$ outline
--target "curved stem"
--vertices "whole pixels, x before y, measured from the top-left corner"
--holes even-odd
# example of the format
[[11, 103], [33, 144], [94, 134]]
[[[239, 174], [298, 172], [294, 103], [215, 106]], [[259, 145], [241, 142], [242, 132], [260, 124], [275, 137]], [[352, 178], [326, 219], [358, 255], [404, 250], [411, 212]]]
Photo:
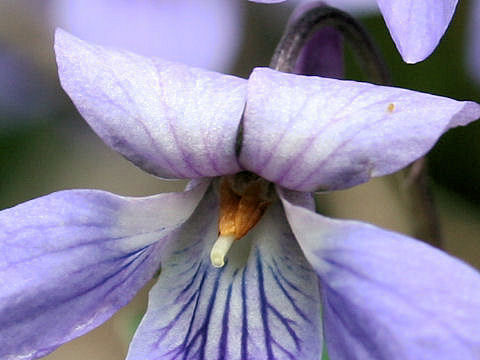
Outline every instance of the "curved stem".
[[[311, 5], [298, 16], [294, 15], [294, 19], [289, 24], [276, 49], [269, 67], [284, 72], [307, 74], [296, 67], [301, 52], [319, 31], [329, 27], [340, 33], [349, 44], [369, 81], [381, 85], [391, 85], [390, 77], [383, 60], [367, 33], [357, 21], [345, 12], [325, 5], [319, 2]], [[441, 247], [441, 236], [439, 222], [429, 186], [425, 158], [421, 158], [405, 169], [399, 172], [389, 179], [399, 191], [402, 204], [406, 207], [414, 236], [437, 247]], [[310, 75], [325, 75], [319, 73]]]

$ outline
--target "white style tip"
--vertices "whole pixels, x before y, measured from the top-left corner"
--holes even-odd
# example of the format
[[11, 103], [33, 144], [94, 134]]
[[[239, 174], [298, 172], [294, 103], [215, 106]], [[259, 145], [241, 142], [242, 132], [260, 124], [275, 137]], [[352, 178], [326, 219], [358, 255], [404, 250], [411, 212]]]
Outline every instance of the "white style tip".
[[227, 253], [235, 240], [235, 237], [232, 235], [221, 235], [214, 244], [210, 253], [211, 264], [215, 267], [220, 268], [224, 266], [225, 262], [224, 260]]

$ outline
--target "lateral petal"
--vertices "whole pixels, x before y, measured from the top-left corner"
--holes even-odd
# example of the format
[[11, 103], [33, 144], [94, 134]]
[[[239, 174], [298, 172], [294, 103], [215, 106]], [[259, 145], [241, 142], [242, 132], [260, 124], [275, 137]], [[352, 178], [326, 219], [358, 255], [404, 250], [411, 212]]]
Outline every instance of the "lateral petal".
[[288, 201], [288, 193], [284, 192], [283, 202], [289, 223], [305, 255], [320, 278], [324, 309], [324, 321], [325, 337], [329, 356], [333, 359], [383, 359], [388, 360], [413, 359], [477, 359], [480, 355], [480, 274], [471, 267], [439, 250], [419, 241], [360, 222], [329, 219]]
[[245, 103], [246, 89], [246, 80], [234, 77], [161, 60], [157, 58], [147, 58], [127, 52], [92, 45], [78, 39], [59, 28], [56, 33], [55, 48], [61, 83], [82, 115], [103, 141], [144, 170], [158, 176], [169, 178], [200, 178], [235, 173], [239, 170], [235, 154], [235, 146], [238, 127]]
[[172, 230], [188, 218], [198, 203], [208, 184], [200, 184], [185, 193], [159, 195], [145, 198], [125, 198], [101, 191], [89, 190], [75, 190], [58, 192], [30, 201], [0, 212], [0, 358], [29, 360], [44, 356], [62, 344], [85, 333], [103, 323], [116, 311], [127, 303], [158, 269], [163, 250], [169, 240]]
[[258, 359], [294, 359], [317, 360], [321, 358], [322, 350], [321, 312], [317, 278], [302, 254], [289, 228], [278, 200], [270, 206], [262, 219], [246, 237], [237, 241], [228, 253], [226, 266], [219, 269], [211, 266], [209, 253], [218, 235], [218, 196], [212, 191], [205, 198], [193, 216], [178, 232], [171, 258], [162, 263], [162, 272], [158, 282], [151, 291], [147, 313], [142, 321], [130, 347], [128, 360], [161, 359], [224, 359], [235, 360]]
[[267, 68], [258, 68], [253, 71], [248, 84], [248, 100], [244, 118], [243, 140], [239, 160], [243, 167], [269, 180], [289, 189], [303, 191], [330, 190], [347, 188], [367, 181], [371, 178], [389, 174], [399, 170], [424, 155], [448, 128], [466, 124], [480, 117], [480, 105], [473, 102], [464, 102], [398, 88], [380, 86], [367, 83], [281, 73]]

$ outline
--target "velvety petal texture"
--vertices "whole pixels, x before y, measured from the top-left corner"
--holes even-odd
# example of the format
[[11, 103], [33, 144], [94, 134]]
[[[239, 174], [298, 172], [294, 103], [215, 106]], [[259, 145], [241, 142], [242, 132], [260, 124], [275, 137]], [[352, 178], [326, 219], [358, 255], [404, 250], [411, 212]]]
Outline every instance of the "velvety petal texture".
[[372, 177], [382, 176], [399, 170], [425, 154], [445, 131], [452, 127], [466, 124], [480, 117], [480, 105], [473, 102], [464, 102], [398, 88], [377, 86], [372, 84], [282, 73], [266, 68], [256, 68], [250, 77], [248, 85], [248, 101], [244, 116], [243, 142], [239, 159], [243, 167], [269, 180], [287, 188], [302, 191], [330, 190], [347, 188], [367, 181]]
[[229, 251], [226, 265], [222, 268], [214, 268], [210, 262], [209, 253], [218, 235], [218, 201], [216, 191], [212, 189], [205, 197], [192, 217], [178, 231], [168, 260], [162, 263], [162, 273], [158, 282], [151, 291], [147, 313], [139, 327], [130, 347], [128, 360], [154, 359], [159, 360], [175, 359], [242, 360], [288, 359], [318, 360], [322, 357], [322, 333], [320, 299], [316, 275], [304, 257], [290, 230], [280, 204], [278, 200], [268, 208], [263, 218], [246, 237], [237, 241]]
[[305, 255], [320, 277], [323, 302], [325, 339], [330, 358], [338, 360], [367, 359], [397, 360], [437, 359], [441, 360], [464, 359], [472, 360], [480, 358], [480, 274], [471, 267], [439, 250], [419, 241], [360, 222], [329, 219], [297, 205], [289, 200], [289, 194], [285, 192], [283, 202], [289, 223]]
[[57, 30], [55, 44], [60, 79], [63, 87], [72, 99], [81, 114], [105, 142], [144, 170], [156, 175], [169, 178], [195, 178], [235, 173], [239, 170], [235, 154], [235, 145], [238, 127], [245, 104], [246, 80], [165, 61], [154, 58], [147, 58], [130, 53], [88, 44], [61, 30]]
[[458, 0], [377, 0], [378, 5], [393, 39], [403, 59], [408, 63], [415, 63], [423, 60], [431, 54], [438, 44], [449, 24], [455, 11]]
[[128, 303], [136, 293], [158, 270], [162, 252], [173, 229], [186, 220], [196, 207], [208, 184], [201, 183], [184, 193], [163, 194], [145, 198], [127, 198], [100, 191], [88, 190], [61, 191], [22, 204], [0, 212], [0, 358], [11, 360], [29, 360], [44, 356], [63, 343], [81, 335], [101, 324], [121, 307]]
[[190, 0], [144, 0], [140, 1], [120, 0], [83, 0], [79, 1], [63, 0], [49, 0], [52, 23], [87, 41], [101, 45], [116, 46], [147, 56], [158, 56], [168, 60], [181, 62], [193, 66], [219, 71], [227, 71], [231, 65], [240, 46], [242, 38], [243, 13], [241, 1], [210, 0], [206, 1]]

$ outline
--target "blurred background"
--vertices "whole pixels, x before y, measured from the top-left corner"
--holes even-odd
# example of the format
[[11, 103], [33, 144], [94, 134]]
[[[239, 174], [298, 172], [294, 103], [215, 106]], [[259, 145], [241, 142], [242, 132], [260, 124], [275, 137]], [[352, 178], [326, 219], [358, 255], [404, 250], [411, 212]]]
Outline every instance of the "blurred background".
[[[84, 39], [101, 44], [122, 47], [149, 56], [157, 56], [244, 77], [256, 66], [267, 66], [289, 16], [298, 1], [290, 0], [283, 4], [263, 5], [241, 0], [146, 0], [140, 1], [118, 0], [1, 0], [0, 5], [0, 207], [4, 208], [59, 190], [75, 188], [90, 188], [101, 189], [124, 195], [140, 196], [182, 189], [184, 183], [162, 181], [141, 171], [103, 144], [81, 118], [59, 85], [53, 51], [53, 30], [59, 26]], [[385, 58], [395, 85], [463, 100], [480, 100], [480, 0], [460, 1], [449, 29], [433, 55], [423, 62], [415, 65], [403, 64], [373, 0], [331, 0], [329, 4], [351, 11], [368, 30]], [[444, 136], [428, 156], [429, 171], [447, 251], [480, 269], [480, 122], [463, 128], [454, 129]], [[382, 179], [349, 190], [319, 196], [319, 204], [331, 216], [365, 220], [395, 230], [408, 233], [407, 216], [398, 202], [398, 193]], [[128, 305], [103, 326], [83, 337], [63, 346], [45, 359], [51, 360], [84, 359], [115, 360], [124, 358], [130, 338], [146, 307], [148, 287]], [[347, 55], [346, 66], [348, 79], [360, 79], [361, 75]]]

